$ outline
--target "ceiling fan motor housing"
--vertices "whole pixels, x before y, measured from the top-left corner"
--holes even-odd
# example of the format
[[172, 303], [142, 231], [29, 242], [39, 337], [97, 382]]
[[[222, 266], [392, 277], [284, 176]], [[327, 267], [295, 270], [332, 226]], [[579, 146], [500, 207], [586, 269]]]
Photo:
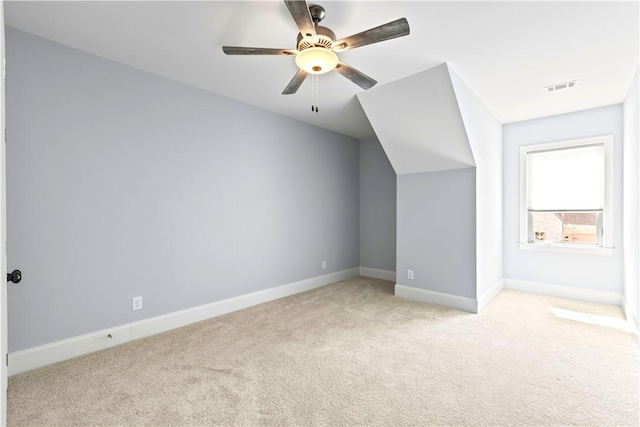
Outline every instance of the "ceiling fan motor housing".
[[312, 4], [310, 5], [309, 6], [309, 11], [313, 22], [317, 24], [319, 22], [323, 20], [325, 16], [325, 10], [322, 6], [313, 4]]
[[320, 26], [316, 26], [316, 32], [317, 36], [315, 40], [310, 40], [299, 33], [297, 39], [297, 49], [300, 51], [313, 47], [322, 47], [327, 49], [331, 49], [333, 41], [337, 38], [334, 32], [328, 28]]

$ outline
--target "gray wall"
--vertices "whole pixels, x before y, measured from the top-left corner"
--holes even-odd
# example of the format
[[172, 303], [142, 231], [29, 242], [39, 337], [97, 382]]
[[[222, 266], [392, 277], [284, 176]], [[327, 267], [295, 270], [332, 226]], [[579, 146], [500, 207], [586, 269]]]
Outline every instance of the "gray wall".
[[[622, 257], [622, 132], [623, 123], [622, 105], [616, 105], [573, 113], [504, 125], [503, 175], [504, 267], [503, 278], [508, 279], [562, 285], [594, 290], [622, 293], [623, 270]], [[519, 237], [519, 148], [523, 145], [577, 139], [605, 135], [613, 134], [614, 178], [614, 206], [613, 255], [609, 256], [566, 253], [555, 253], [521, 250], [518, 245]]]
[[[299, 122], [8, 28], [6, 108], [8, 132], [7, 157], [8, 266], [24, 271], [23, 283], [9, 289], [9, 348], [11, 352], [235, 296], [359, 266], [359, 141]], [[131, 312], [131, 296], [143, 296], [143, 310]], [[328, 260], [328, 269], [321, 270], [321, 260]]]
[[374, 138], [360, 140], [360, 266], [391, 271], [396, 270], [396, 175], [378, 139]]
[[[455, 170], [397, 175], [397, 284], [470, 298], [476, 298], [476, 168], [468, 168]], [[410, 269], [414, 271], [414, 280], [408, 280], [406, 272]]]

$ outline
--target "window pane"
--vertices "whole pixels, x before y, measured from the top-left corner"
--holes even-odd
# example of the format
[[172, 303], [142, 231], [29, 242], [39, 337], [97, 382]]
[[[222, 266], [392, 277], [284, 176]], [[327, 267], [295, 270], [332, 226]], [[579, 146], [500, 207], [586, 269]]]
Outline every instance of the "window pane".
[[598, 232], [597, 219], [601, 212], [569, 212], [557, 211], [555, 212], [530, 212], [530, 217], [532, 221], [532, 235], [529, 240], [535, 243], [561, 243], [584, 244], [597, 244], [598, 240]]
[[604, 182], [604, 145], [591, 145], [581, 147], [527, 153], [527, 205], [529, 210], [566, 211], [571, 210], [603, 210]]

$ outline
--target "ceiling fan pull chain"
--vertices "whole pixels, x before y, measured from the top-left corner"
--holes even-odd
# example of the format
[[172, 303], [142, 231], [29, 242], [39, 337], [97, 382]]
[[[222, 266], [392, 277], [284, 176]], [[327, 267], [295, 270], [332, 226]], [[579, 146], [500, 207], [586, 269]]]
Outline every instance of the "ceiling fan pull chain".
[[318, 112], [317, 102], [318, 94], [318, 75], [314, 74], [311, 76], [311, 80], [312, 102], [312, 109], [311, 107], [312, 112]]
[[314, 75], [315, 79], [315, 112], [318, 113], [319, 93], [319, 77], [318, 75]]

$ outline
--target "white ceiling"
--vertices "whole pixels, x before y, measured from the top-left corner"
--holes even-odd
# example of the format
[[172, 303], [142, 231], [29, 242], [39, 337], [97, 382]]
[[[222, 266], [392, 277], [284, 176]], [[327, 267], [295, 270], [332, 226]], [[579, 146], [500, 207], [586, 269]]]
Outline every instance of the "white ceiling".
[[[346, 1], [317, 0], [326, 10], [326, 18], [321, 24], [332, 29], [339, 38], [403, 17], [407, 17], [412, 31], [408, 36], [339, 53], [341, 60], [384, 84], [415, 74], [447, 62], [502, 123], [507, 123], [619, 103], [624, 100], [639, 59], [639, 1], [563, 2]], [[285, 48], [295, 48], [297, 28], [283, 1], [231, 2], [99, 1], [5, 1], [5, 21], [7, 25], [110, 59], [291, 117], [358, 138], [372, 136], [373, 131], [355, 96], [362, 89], [334, 72], [320, 76], [319, 114], [312, 113], [310, 79], [306, 81], [295, 95], [280, 95], [297, 70], [292, 56], [225, 56], [221, 45]], [[574, 88], [547, 94], [543, 87], [577, 79], [580, 83]]]

